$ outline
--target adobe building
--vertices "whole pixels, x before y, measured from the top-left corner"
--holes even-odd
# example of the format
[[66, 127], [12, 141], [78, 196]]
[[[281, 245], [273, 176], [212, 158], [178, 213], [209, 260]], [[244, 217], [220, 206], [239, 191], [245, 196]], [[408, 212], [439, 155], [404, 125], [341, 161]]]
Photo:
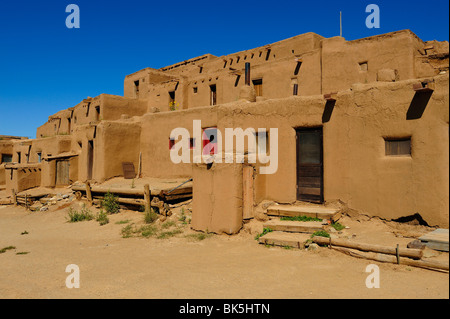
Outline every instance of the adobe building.
[[[12, 163], [5, 165], [5, 181], [7, 190], [17, 192], [31, 187], [69, 185], [76, 181], [92, 181], [101, 183], [113, 177], [123, 176], [122, 163], [132, 162], [143, 178], [194, 178], [192, 227], [199, 230], [233, 234], [242, 228], [243, 220], [253, 218], [258, 204], [265, 200], [286, 203], [301, 201], [324, 203], [339, 200], [354, 209], [386, 219], [394, 219], [419, 213], [428, 224], [448, 228], [449, 210], [449, 143], [448, 42], [423, 41], [409, 30], [404, 30], [347, 42], [343, 37], [325, 38], [311, 32], [268, 45], [220, 57], [208, 54], [159, 69], [147, 68], [125, 77], [123, 97], [104, 94], [94, 98], [86, 98], [77, 105], [50, 116], [47, 123], [37, 128], [37, 139], [13, 142]], [[189, 142], [190, 162], [176, 164], [171, 160], [170, 151], [181, 140], [172, 134], [175, 128], [185, 128], [191, 136]], [[194, 163], [195, 153], [208, 143], [195, 134], [194, 120], [201, 122], [201, 134], [208, 132], [215, 140], [213, 154], [217, 160], [213, 163]], [[244, 149], [226, 148], [222, 139], [227, 128], [255, 129], [254, 137], [248, 133]], [[271, 150], [276, 146], [277, 170], [271, 174], [261, 174], [261, 167], [269, 168], [271, 163], [251, 162], [252, 156]], [[265, 143], [266, 149], [250, 147], [252, 138]]]

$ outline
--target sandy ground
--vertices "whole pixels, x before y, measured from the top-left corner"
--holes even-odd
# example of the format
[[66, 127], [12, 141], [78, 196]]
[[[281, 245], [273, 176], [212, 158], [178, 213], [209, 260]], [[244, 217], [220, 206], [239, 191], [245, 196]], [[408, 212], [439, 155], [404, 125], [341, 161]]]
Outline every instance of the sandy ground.
[[[449, 274], [401, 265], [380, 263], [351, 257], [327, 248], [311, 251], [273, 247], [268, 248], [254, 240], [254, 235], [244, 231], [235, 236], [213, 235], [203, 240], [195, 240], [185, 236], [194, 232], [186, 225], [179, 224], [171, 227], [182, 229], [183, 233], [165, 239], [136, 237], [122, 238], [121, 231], [127, 224], [115, 224], [119, 221], [129, 220], [129, 224], [142, 224], [143, 212], [125, 211], [109, 216], [110, 222], [102, 227], [96, 220], [73, 223], [67, 223], [68, 206], [61, 203], [44, 212], [30, 212], [20, 207], [0, 206], [0, 248], [11, 246], [17, 247], [0, 254], [0, 298], [168, 298], [175, 299], [188, 298], [211, 299], [252, 298], [297, 299], [322, 298], [449, 298]], [[350, 236], [354, 234], [364, 242], [376, 241], [377, 243], [398, 241], [403, 246], [412, 239], [395, 236], [395, 230], [407, 235], [416, 229], [388, 225], [380, 220], [359, 221], [348, 218], [341, 221], [350, 227], [347, 231]], [[380, 269], [380, 288], [367, 289], [365, 282], [368, 275], [365, 271], [368, 264], [377, 264]], [[66, 287], [66, 267], [70, 264], [77, 264], [80, 270], [80, 288], [70, 289]], [[448, 253], [442, 253], [433, 258], [448, 262]], [[170, 219], [177, 221], [179, 215], [175, 214]], [[79, 208], [79, 201], [71, 204]]]

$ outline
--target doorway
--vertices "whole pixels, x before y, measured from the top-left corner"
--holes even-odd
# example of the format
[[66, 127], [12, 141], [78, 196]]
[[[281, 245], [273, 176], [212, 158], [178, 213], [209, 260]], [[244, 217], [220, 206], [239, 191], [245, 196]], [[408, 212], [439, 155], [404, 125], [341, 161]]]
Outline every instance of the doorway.
[[88, 163], [87, 170], [87, 180], [91, 180], [92, 179], [93, 171], [94, 151], [94, 145], [93, 140], [89, 140], [88, 142], [87, 159]]
[[56, 163], [56, 183], [55, 183], [57, 186], [68, 185], [70, 184], [69, 169], [70, 165], [68, 160], [57, 160]]
[[318, 203], [323, 203], [324, 199], [323, 192], [323, 131], [322, 126], [318, 128], [300, 128], [296, 129], [297, 157], [297, 200]]

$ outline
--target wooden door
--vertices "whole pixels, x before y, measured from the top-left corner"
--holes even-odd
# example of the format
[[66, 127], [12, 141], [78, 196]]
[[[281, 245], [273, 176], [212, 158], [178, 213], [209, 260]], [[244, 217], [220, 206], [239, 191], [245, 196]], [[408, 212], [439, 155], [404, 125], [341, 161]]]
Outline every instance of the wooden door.
[[319, 203], [323, 203], [323, 141], [322, 128], [301, 128], [296, 130], [297, 148], [297, 200], [306, 201]]
[[56, 163], [56, 185], [69, 185], [70, 183], [69, 169], [70, 165], [68, 160], [57, 160]]

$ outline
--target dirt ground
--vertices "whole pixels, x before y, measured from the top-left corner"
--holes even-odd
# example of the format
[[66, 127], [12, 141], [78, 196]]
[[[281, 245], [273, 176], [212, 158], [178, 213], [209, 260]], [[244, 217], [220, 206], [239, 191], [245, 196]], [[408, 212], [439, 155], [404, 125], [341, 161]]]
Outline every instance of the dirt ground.
[[[401, 265], [389, 264], [354, 258], [324, 247], [314, 251], [268, 247], [257, 243], [254, 237], [259, 226], [252, 222], [238, 235], [210, 235], [203, 239], [195, 236], [199, 234], [189, 228], [189, 218], [184, 224], [180, 222], [181, 210], [189, 213], [188, 206], [175, 209], [175, 213], [164, 222], [155, 222], [160, 234], [164, 230], [179, 230], [171, 235], [160, 238], [156, 235], [146, 238], [142, 236], [123, 238], [122, 231], [128, 225], [135, 227], [143, 225], [143, 212], [124, 210], [109, 217], [109, 223], [102, 226], [95, 220], [72, 223], [67, 222], [69, 205], [80, 210], [80, 201], [73, 201], [52, 206], [48, 211], [30, 212], [21, 207], [0, 206], [0, 249], [10, 246], [16, 247], [0, 254], [0, 298], [6, 299], [25, 298], [89, 298], [228, 299], [261, 299], [358, 298], [449, 298], [449, 272], [440, 272]], [[378, 219], [364, 220], [347, 217], [340, 221], [349, 228], [344, 230], [344, 235], [355, 236], [368, 243], [398, 243], [402, 246], [427, 229], [394, 223], [387, 223]], [[66, 266], [76, 264], [80, 270], [80, 288], [66, 288]], [[380, 270], [380, 288], [367, 288], [365, 283], [368, 275], [365, 268], [370, 264], [377, 264]], [[434, 259], [448, 262], [448, 253], [439, 253]]]

